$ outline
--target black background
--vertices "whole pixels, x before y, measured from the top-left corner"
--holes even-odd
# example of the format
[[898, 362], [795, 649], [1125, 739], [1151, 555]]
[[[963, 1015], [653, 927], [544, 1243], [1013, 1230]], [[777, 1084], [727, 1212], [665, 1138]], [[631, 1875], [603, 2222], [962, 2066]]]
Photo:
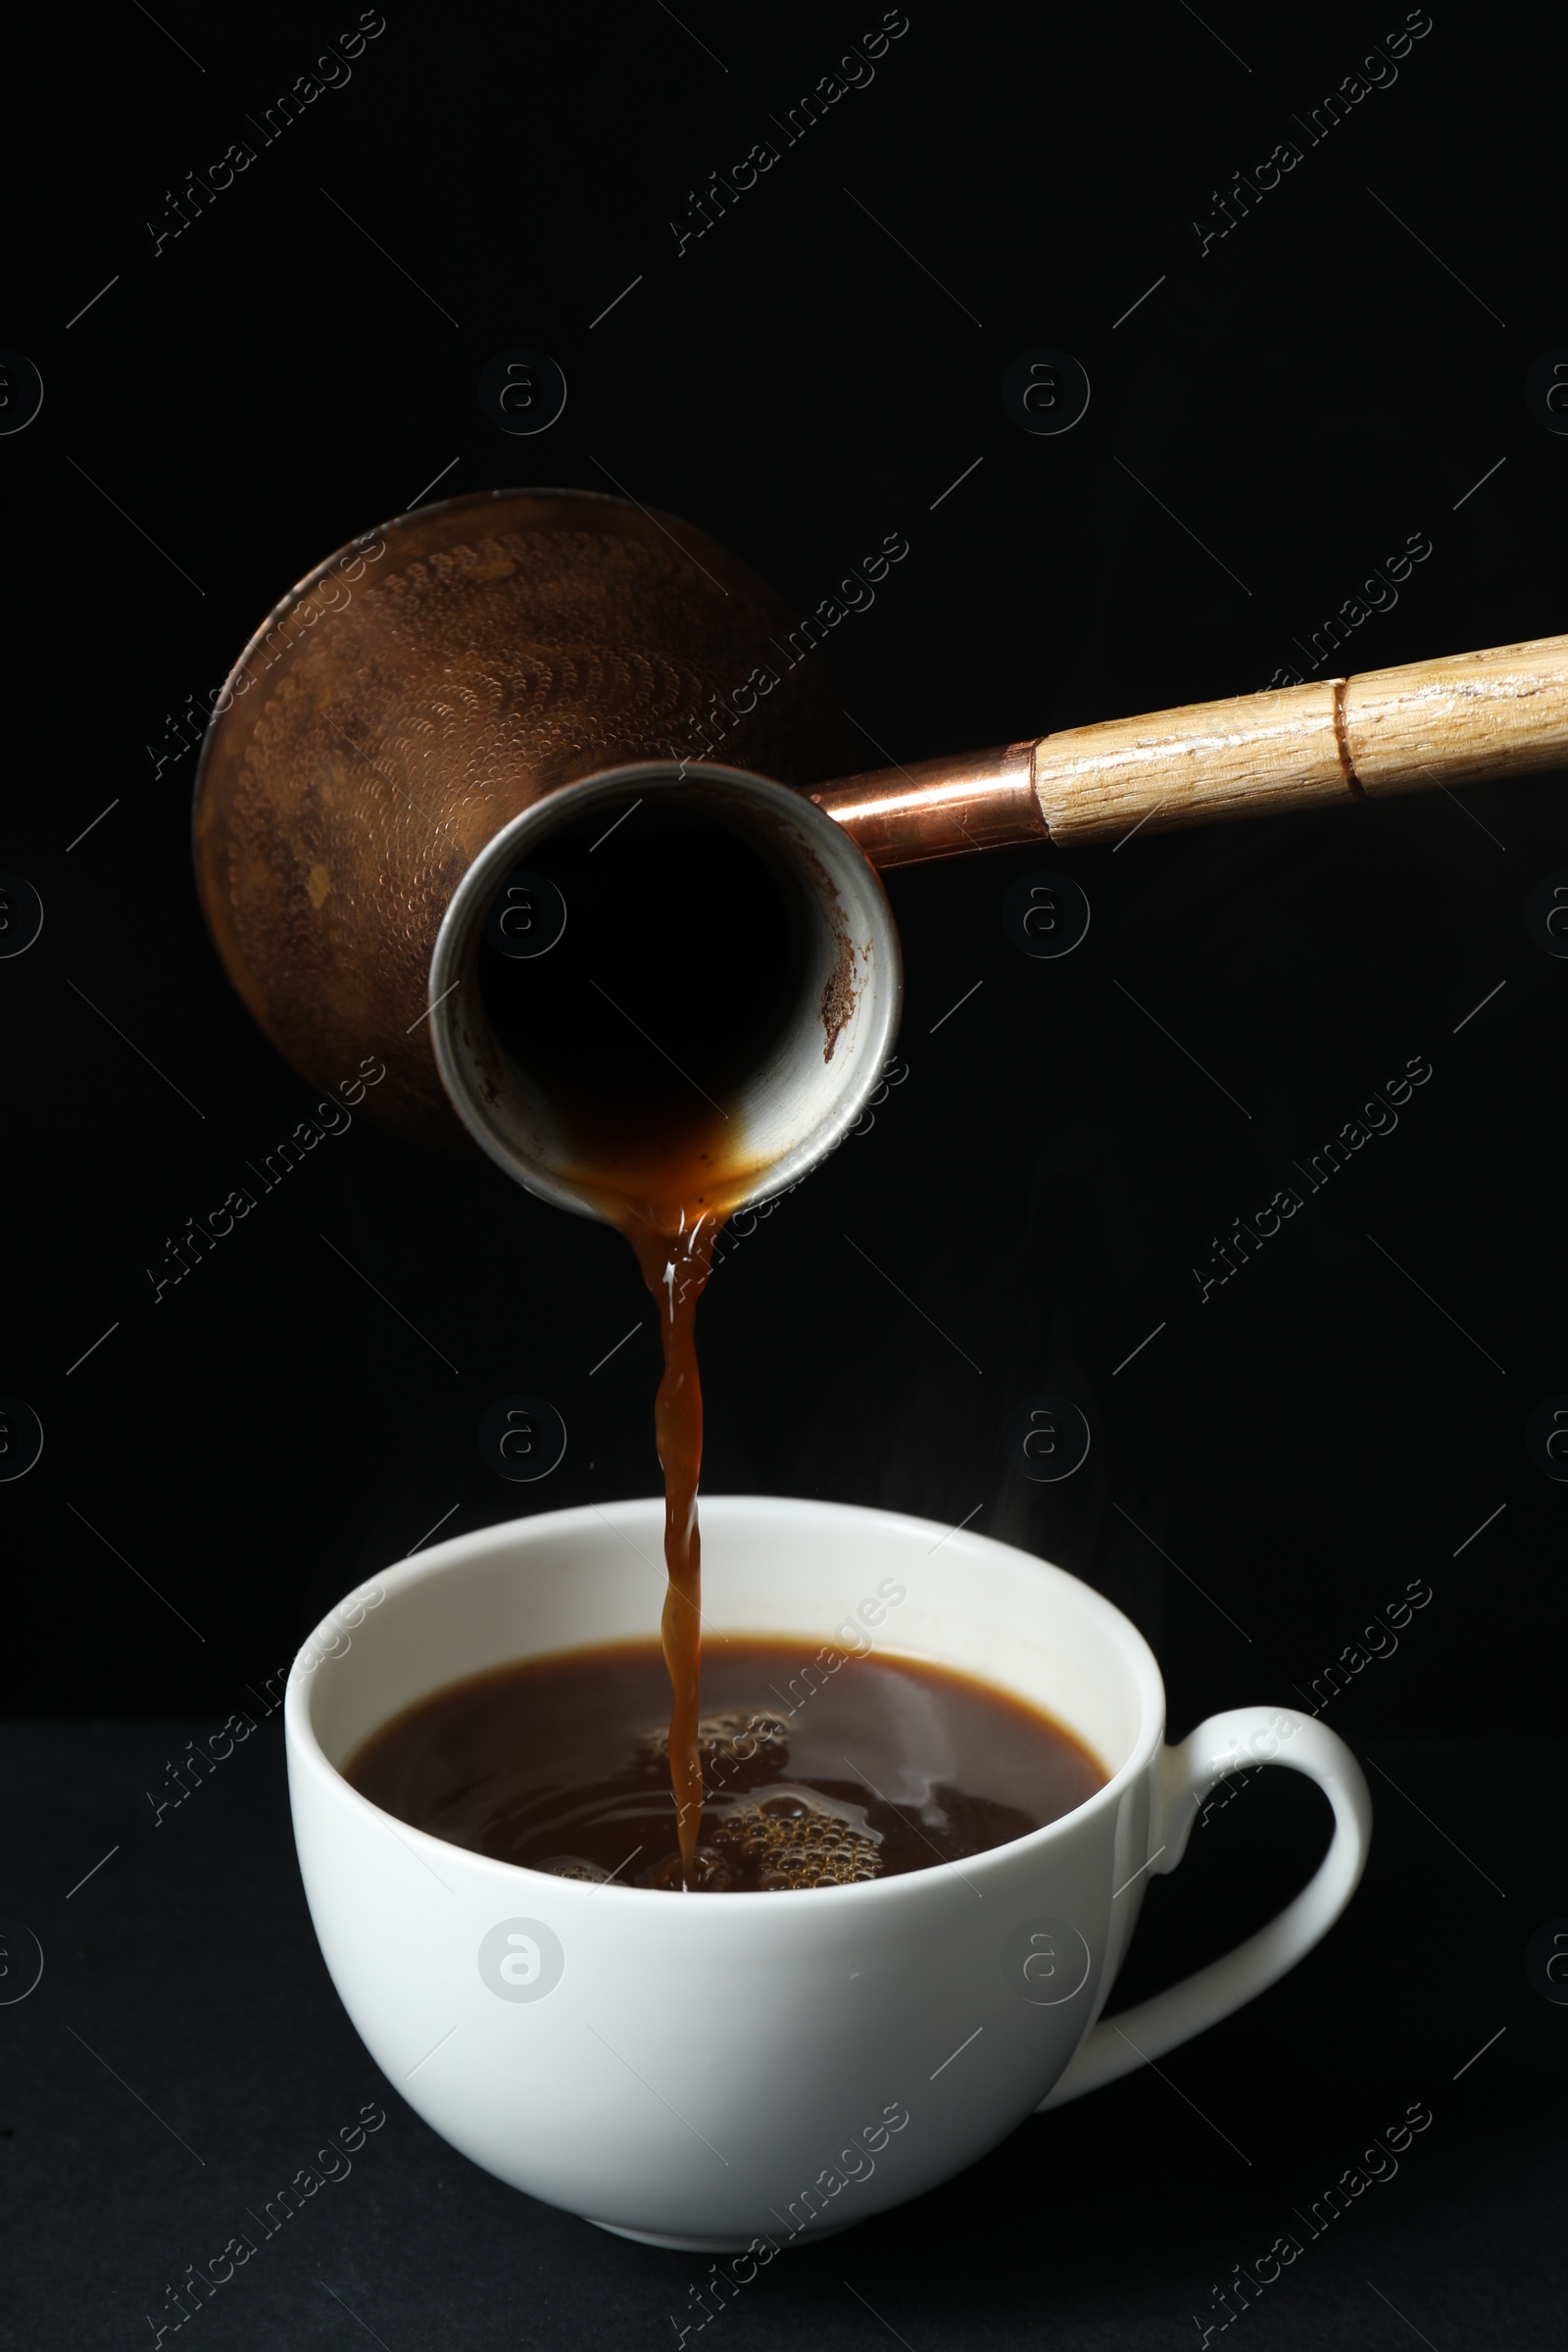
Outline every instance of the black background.
[[[5, 865], [42, 894], [42, 936], [1, 971], [9, 1184], [1, 1384], [43, 1419], [41, 1462], [1, 1495], [9, 1624], [2, 1703], [14, 1717], [221, 1720], [347, 1587], [418, 1544], [516, 1512], [653, 1491], [654, 1328], [623, 1243], [526, 1197], [479, 1155], [421, 1155], [358, 1120], [158, 1306], [147, 1269], [315, 1100], [248, 1022], [202, 928], [189, 868], [190, 753], [154, 771], [171, 713], [212, 693], [270, 604], [332, 547], [415, 502], [514, 482], [612, 487], [703, 525], [807, 611], [891, 530], [911, 552], [829, 649], [853, 719], [899, 760], [1260, 687], [1411, 533], [1433, 551], [1340, 658], [1349, 671], [1558, 631], [1567, 446], [1526, 409], [1530, 366], [1568, 339], [1559, 265], [1561, 28], [1544, 12], [1440, 11], [1384, 86], [1314, 146], [1298, 122], [1404, 12], [915, 11], [874, 73], [683, 254], [668, 225], [880, 17], [773, 7], [402, 13], [273, 145], [246, 126], [355, 15], [207, 19], [170, 4], [15, 36], [12, 249], [0, 336], [42, 370], [43, 412], [0, 450], [8, 507]], [[1158, 1650], [1177, 1734], [1214, 1706], [1301, 1691], [1413, 1578], [1434, 1597], [1327, 1711], [1342, 1733], [1442, 1759], [1451, 1807], [1374, 1792], [1418, 1840], [1379, 1917], [1416, 1974], [1458, 1973], [1433, 2081], [1514, 2016], [1515, 2114], [1531, 2113], [1562, 2022], [1525, 1984], [1525, 1938], [1567, 1901], [1543, 1791], [1506, 1739], [1561, 1731], [1563, 1508], [1523, 1446], [1531, 1408], [1567, 1386], [1560, 1248], [1565, 970], [1525, 930], [1529, 891], [1568, 860], [1559, 777], [1064, 853], [1009, 853], [890, 878], [909, 975], [901, 1084], [860, 1135], [728, 1255], [701, 1312], [710, 1490], [819, 1494], [961, 1520], [1060, 1561], [1126, 1607]], [[1414, 1055], [1434, 1069], [1398, 1120], [1204, 1304], [1193, 1267]], [[659, 2266], [554, 2218], [580, 2308], [504, 2340], [567, 2341], [666, 2291]], [[570, 1432], [563, 1465], [536, 1489], [504, 1486], [476, 1448], [485, 1407], [518, 1389], [550, 1398]], [[1087, 941], [1062, 962], [1026, 959], [1002, 930], [1007, 886], [1043, 866], [1072, 872], [1094, 907]], [[1059, 1486], [1028, 1486], [1003, 1458], [1008, 1410], [1043, 1389], [1076, 1400], [1094, 1432], [1085, 1467]], [[1260, 1788], [1231, 1845], [1251, 1881], [1213, 1934], [1259, 1918], [1305, 1869], [1289, 1798]], [[509, 440], [480, 412], [479, 369], [518, 344], [554, 355], [570, 396], [547, 434]], [[1025, 435], [1000, 396], [1008, 362], [1039, 345], [1077, 355], [1094, 394], [1070, 434]], [[84, 1869], [158, 1766], [63, 1722], [31, 1755], [122, 1760], [77, 1827]], [[1292, 137], [1303, 159], [1252, 215], [1200, 252], [1216, 190]], [[172, 191], [243, 136], [257, 162], [155, 257]], [[1166, 2339], [1261, 2236], [1177, 2265]], [[90, 2303], [134, 2333], [182, 2236]], [[90, 1900], [110, 1946], [149, 1851], [140, 1826]], [[1015, 2340], [978, 2274], [935, 2339]], [[1355, 2005], [1333, 1944], [1309, 1969], [1314, 2020]], [[174, 1875], [164, 1925], [201, 1913], [203, 1880]], [[75, 1843], [49, 1856], [34, 1911], [77, 1875]], [[1076, 2342], [1113, 2341], [1090, 2284]], [[1409, 2194], [1416, 2249], [1449, 2228]], [[928, 2259], [907, 2225], [883, 2268]], [[1267, 2001], [1240, 2034], [1272, 2052]], [[483, 2184], [499, 2231], [523, 2207]]]

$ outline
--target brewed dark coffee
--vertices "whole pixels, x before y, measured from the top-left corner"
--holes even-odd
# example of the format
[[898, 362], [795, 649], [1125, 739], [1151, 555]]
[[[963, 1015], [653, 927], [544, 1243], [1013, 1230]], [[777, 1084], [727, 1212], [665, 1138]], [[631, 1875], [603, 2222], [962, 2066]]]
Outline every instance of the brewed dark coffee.
[[[1061, 1817], [1105, 1784], [1104, 1769], [1064, 1728], [1000, 1689], [921, 1660], [829, 1648], [810, 1653], [796, 1642], [710, 1638], [698, 1733], [705, 1788], [701, 1842], [683, 1876], [686, 1887], [710, 1891], [786, 1890], [876, 1880], [976, 1855]], [[659, 1644], [633, 1642], [506, 1667], [457, 1684], [408, 1710], [368, 1739], [343, 1768], [353, 1787], [396, 1818], [472, 1851], [576, 1880], [676, 1889], [684, 1885], [667, 1748], [668, 1679]]]

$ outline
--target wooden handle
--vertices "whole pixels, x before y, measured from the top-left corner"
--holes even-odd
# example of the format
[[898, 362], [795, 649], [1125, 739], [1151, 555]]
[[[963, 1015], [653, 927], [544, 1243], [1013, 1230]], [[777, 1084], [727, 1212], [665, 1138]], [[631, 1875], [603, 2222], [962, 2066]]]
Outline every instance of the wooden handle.
[[1139, 829], [1162, 830], [1568, 766], [1568, 635], [1092, 725], [989, 752], [843, 779], [811, 795], [857, 837], [872, 863], [886, 868], [1046, 836], [1059, 846], [1120, 841]]
[[1073, 729], [1044, 738], [1033, 747], [1033, 782], [1053, 841], [1065, 845], [1122, 839], [1134, 828], [1166, 829], [1310, 806], [1446, 786], [1568, 765], [1568, 635], [1159, 713]]

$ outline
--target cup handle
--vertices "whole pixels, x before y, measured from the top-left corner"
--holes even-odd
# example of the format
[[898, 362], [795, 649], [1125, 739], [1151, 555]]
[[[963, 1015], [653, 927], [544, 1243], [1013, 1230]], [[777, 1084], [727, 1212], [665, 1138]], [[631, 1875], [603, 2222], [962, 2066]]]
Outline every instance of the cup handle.
[[1034, 2112], [1054, 2108], [1157, 2058], [1221, 2020], [1272, 1984], [1311, 1949], [1345, 1909], [1365, 1868], [1373, 1816], [1368, 1787], [1353, 1754], [1337, 1735], [1296, 1710], [1260, 1706], [1224, 1711], [1205, 1720], [1181, 1744], [1164, 1748], [1151, 1833], [1152, 1870], [1164, 1875], [1180, 1862], [1200, 1808], [1220, 1779], [1264, 1763], [1282, 1764], [1318, 1782], [1333, 1805], [1336, 1826], [1329, 1849], [1310, 1883], [1269, 1924], [1225, 1955], [1148, 2000], [1093, 2027], [1055, 2086]]

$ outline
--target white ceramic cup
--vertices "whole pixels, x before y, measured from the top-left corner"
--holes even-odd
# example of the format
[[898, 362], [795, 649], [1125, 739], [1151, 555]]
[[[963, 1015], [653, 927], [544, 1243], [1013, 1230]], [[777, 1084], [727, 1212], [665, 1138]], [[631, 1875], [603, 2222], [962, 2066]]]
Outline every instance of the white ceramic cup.
[[[874, 1510], [802, 1500], [722, 1496], [704, 1499], [704, 1615], [709, 1632], [798, 1640], [803, 1664], [846, 1646], [941, 1661], [1042, 1706], [1087, 1743], [1109, 1773], [1105, 1787], [1058, 1822], [983, 1854], [879, 1882], [796, 1891], [700, 1896], [568, 1881], [471, 1853], [394, 1820], [354, 1790], [338, 1770], [367, 1736], [416, 1699], [505, 1662], [655, 1634], [662, 1592], [661, 1499], [568, 1510], [491, 1527], [423, 1551], [339, 1603], [294, 1663], [285, 1715], [293, 1824], [309, 1905], [329, 1972], [359, 2034], [394, 2087], [457, 2149], [512, 2184], [630, 2237], [708, 2252], [753, 2251], [846, 2227], [937, 2185], [992, 2148], [1035, 2108], [1056, 2105], [1167, 2051], [1263, 1990], [1316, 1943], [1346, 1905], [1365, 1865], [1372, 1813], [1364, 1777], [1345, 1743], [1310, 1718], [1265, 1706], [1227, 1710], [1166, 1747], [1163, 1686], [1152, 1651], [1125, 1616], [1068, 1573], [995, 1541]], [[1223, 1958], [1113, 2021], [1099, 2023], [1152, 1875], [1176, 1866], [1204, 1796], [1224, 1775], [1269, 1761], [1316, 1779], [1335, 1808], [1333, 1842], [1311, 1882], [1272, 1923]]]

